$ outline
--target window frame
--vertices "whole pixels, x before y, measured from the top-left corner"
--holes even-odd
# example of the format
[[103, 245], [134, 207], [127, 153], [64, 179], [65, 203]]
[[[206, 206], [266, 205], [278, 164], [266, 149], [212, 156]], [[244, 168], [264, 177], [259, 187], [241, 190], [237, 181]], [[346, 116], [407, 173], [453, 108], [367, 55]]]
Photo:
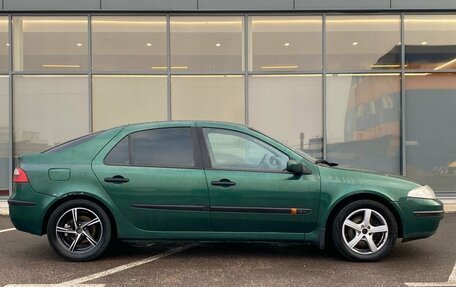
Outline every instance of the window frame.
[[[199, 141], [195, 127], [181, 126], [175, 126], [171, 127], [167, 127], [151, 128], [139, 130], [131, 131], [121, 137], [112, 148], [110, 148], [103, 158], [103, 163], [105, 166], [124, 167], [136, 167], [159, 168], [184, 169], [203, 169], [203, 163]], [[191, 134], [193, 149], [194, 165], [193, 167], [175, 166], [144, 165], [142, 164], [133, 164], [131, 160], [132, 155], [132, 151], [131, 140], [130, 135], [138, 133], [156, 130], [171, 129], [177, 129], [175, 128], [184, 129], [189, 129]], [[129, 144], [128, 148], [129, 152], [129, 164], [121, 164], [107, 163], [106, 159], [112, 151], [116, 148], [119, 143], [126, 138], [128, 138]]]
[[216, 168], [212, 166], [212, 162], [209, 153], [210, 153], [210, 149], [207, 142], [206, 143], [206, 138], [204, 134], [204, 129], [210, 129], [226, 131], [242, 134], [256, 139], [266, 145], [283, 154], [288, 157], [288, 160], [295, 159], [289, 155], [291, 154], [286, 153], [256, 136], [242, 131], [227, 128], [204, 126], [206, 127], [198, 127], [197, 130], [199, 140], [202, 152], [203, 163], [204, 165], [204, 169], [209, 170], [230, 171], [253, 172], [265, 173], [284, 174], [293, 174], [285, 169], [281, 171], [276, 170], [254, 169], [243, 169], [235, 168], [237, 169], [223, 168]]

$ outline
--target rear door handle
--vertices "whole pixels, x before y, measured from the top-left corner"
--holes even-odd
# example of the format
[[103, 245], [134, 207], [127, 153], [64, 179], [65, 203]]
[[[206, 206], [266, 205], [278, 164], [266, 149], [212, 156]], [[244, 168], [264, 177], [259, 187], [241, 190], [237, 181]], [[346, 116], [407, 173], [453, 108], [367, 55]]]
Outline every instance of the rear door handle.
[[104, 179], [104, 181], [109, 183], [120, 184], [129, 182], [129, 179], [124, 177], [120, 175], [116, 175], [112, 177], [108, 177]]
[[218, 186], [227, 187], [236, 185], [236, 183], [232, 181], [231, 181], [228, 179], [221, 179], [217, 181], [213, 181], [210, 183], [214, 186]]

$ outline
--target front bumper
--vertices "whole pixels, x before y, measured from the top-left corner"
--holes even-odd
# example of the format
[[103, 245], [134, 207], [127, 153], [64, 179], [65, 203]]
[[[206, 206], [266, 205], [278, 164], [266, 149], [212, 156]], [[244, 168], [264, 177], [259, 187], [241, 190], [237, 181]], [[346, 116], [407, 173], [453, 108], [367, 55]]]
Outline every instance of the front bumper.
[[403, 231], [403, 242], [428, 237], [435, 233], [444, 214], [443, 205], [441, 201], [435, 199], [435, 200], [415, 198], [408, 198], [404, 201], [395, 203], [402, 219]]
[[13, 192], [8, 201], [10, 218], [16, 229], [22, 231], [38, 235], [43, 235], [43, 221], [46, 210], [55, 199], [55, 197], [35, 192], [28, 183], [14, 183]]

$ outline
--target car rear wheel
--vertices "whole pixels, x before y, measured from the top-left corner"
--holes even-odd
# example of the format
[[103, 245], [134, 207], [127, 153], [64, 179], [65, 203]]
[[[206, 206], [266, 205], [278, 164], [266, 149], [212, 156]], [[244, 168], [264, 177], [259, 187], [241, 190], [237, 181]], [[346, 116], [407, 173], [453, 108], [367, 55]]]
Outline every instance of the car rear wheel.
[[109, 218], [104, 210], [96, 204], [87, 200], [78, 199], [69, 201], [64, 203], [54, 210], [49, 219], [47, 229], [47, 234], [49, 243], [58, 254], [68, 261], [89, 261], [99, 256], [105, 251], [109, 244], [111, 237], [111, 226]]
[[337, 214], [332, 229], [332, 237], [334, 245], [339, 253], [346, 258], [353, 261], [376, 261], [386, 256], [391, 250], [397, 238], [397, 223], [391, 211], [381, 203], [371, 200], [360, 200], [351, 203], [344, 207]]

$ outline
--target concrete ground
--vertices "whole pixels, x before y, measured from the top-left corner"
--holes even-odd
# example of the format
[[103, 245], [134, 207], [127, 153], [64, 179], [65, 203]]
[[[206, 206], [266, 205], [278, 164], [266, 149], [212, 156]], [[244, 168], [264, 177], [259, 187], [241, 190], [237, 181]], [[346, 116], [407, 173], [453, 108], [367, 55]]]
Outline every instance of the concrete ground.
[[46, 236], [40, 237], [13, 230], [8, 217], [0, 215], [0, 286], [24, 286], [21, 284], [55, 284], [64, 283], [68, 286], [240, 286], [456, 286], [456, 214], [446, 214], [437, 233], [431, 238], [404, 243], [398, 243], [389, 256], [377, 263], [355, 263], [346, 261], [330, 250], [319, 250], [311, 246], [295, 243], [290, 244], [276, 243], [196, 243], [192, 246], [187, 243], [161, 243], [146, 247], [133, 247], [123, 244], [111, 249], [100, 260], [84, 263], [72, 263], [64, 261], [57, 256], [48, 244]]

